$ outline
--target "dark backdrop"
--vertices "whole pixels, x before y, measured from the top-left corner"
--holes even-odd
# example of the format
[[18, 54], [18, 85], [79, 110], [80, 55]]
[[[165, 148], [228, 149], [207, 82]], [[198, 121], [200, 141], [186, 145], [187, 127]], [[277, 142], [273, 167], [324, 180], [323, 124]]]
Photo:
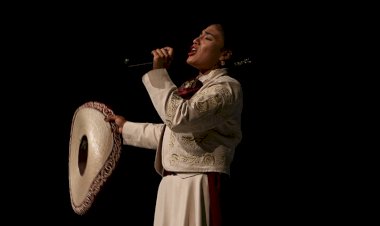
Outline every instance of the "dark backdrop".
[[8, 91], [3, 94], [5, 119], [9, 127], [4, 131], [9, 135], [4, 140], [9, 143], [6, 153], [10, 153], [10, 157], [4, 157], [4, 192], [9, 198], [5, 208], [19, 217], [12, 217], [13, 221], [41, 222], [88, 225], [102, 221], [112, 224], [119, 222], [139, 222], [132, 225], [152, 226], [156, 192], [160, 178], [153, 169], [154, 151], [123, 146], [119, 164], [99, 195], [90, 211], [85, 216], [79, 216], [71, 209], [68, 180], [68, 162], [71, 121], [75, 110], [87, 101], [100, 101], [110, 106], [115, 113], [123, 115], [130, 121], [160, 122], [158, 117], [141, 82], [141, 77], [149, 68], [145, 67], [129, 68], [123, 63], [125, 58], [131, 59], [131, 64], [151, 61], [151, 49], [169, 45], [174, 47], [176, 56], [172, 66], [173, 79], [178, 85], [194, 72], [184, 62], [192, 40], [199, 34], [202, 24], [211, 18], [229, 18], [239, 31], [237, 41], [243, 50], [242, 56], [255, 57], [256, 63], [242, 68], [237, 77], [242, 83], [244, 94], [243, 125], [243, 140], [237, 149], [231, 172], [232, 189], [231, 198], [231, 217], [236, 221], [236, 225], [245, 225], [249, 222], [296, 222], [307, 217], [308, 221], [315, 222], [313, 205], [320, 195], [313, 190], [320, 185], [310, 183], [314, 171], [309, 165], [315, 156], [303, 150], [308, 147], [314, 148], [314, 143], [304, 144], [306, 135], [294, 119], [306, 110], [297, 111], [292, 99], [294, 91], [291, 84], [294, 80], [292, 72], [286, 69], [280, 59], [284, 59], [290, 52], [281, 52], [290, 31], [281, 18], [273, 19], [271, 11], [263, 7], [239, 5], [235, 7], [205, 8], [194, 4], [190, 7], [170, 10], [163, 6], [147, 10], [136, 7], [78, 7], [70, 5], [53, 6], [48, 10], [33, 10], [27, 7], [7, 19], [11, 21], [16, 17], [23, 18], [14, 25], [7, 24], [6, 45], [10, 50], [7, 58], [10, 68], [3, 76], [8, 80], [4, 84]]
[[[111, 18], [91, 20], [91, 24], [75, 25], [73, 29], [69, 29], [70, 41], [66, 47], [72, 54], [68, 59], [70, 65], [61, 71], [65, 71], [61, 82], [67, 86], [62, 91], [64, 120], [60, 138], [61, 156], [60, 163], [63, 169], [67, 169], [67, 161], [70, 127], [70, 121], [76, 108], [87, 101], [96, 100], [107, 104], [118, 114], [124, 115], [130, 121], [161, 122], [141, 82], [141, 77], [150, 67], [128, 68], [123, 62], [125, 58], [129, 58], [132, 64], [151, 61], [150, 50], [170, 44], [175, 48], [175, 60], [171, 69], [175, 82], [179, 84], [195, 72], [184, 63], [193, 39], [199, 34], [205, 21], [218, 16], [189, 14], [173, 17], [165, 16], [145, 21], [132, 18], [124, 23]], [[89, 212], [83, 216], [76, 215], [71, 208], [68, 190], [68, 179], [67, 170], [63, 170], [61, 192], [65, 219], [71, 222], [95, 223], [106, 219], [111, 222], [136, 221], [140, 225], [152, 225], [156, 193], [160, 177], [153, 169], [154, 151], [127, 146], [123, 146], [120, 162]], [[244, 222], [251, 217], [253, 212], [262, 219], [263, 214], [269, 216], [273, 208], [270, 203], [274, 200], [268, 190], [275, 190], [267, 185], [268, 179], [263, 173], [267, 174], [273, 166], [271, 162], [268, 148], [263, 145], [264, 131], [258, 127], [257, 109], [261, 98], [267, 94], [259, 85], [263, 75], [256, 63], [242, 68], [238, 76], [244, 88], [245, 100], [243, 119], [244, 140], [236, 151], [236, 156], [232, 168], [232, 176], [233, 186], [231, 204], [231, 215], [239, 222]], [[248, 16], [231, 19], [240, 30], [237, 41], [246, 53], [241, 56], [260, 58], [259, 23]]]

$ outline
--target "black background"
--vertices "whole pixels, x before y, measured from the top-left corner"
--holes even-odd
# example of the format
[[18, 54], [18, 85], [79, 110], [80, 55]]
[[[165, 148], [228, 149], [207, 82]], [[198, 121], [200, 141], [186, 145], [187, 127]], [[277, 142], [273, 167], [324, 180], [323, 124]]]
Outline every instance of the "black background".
[[256, 63], [243, 68], [238, 76], [244, 90], [243, 139], [237, 150], [231, 171], [232, 189], [231, 197], [232, 217], [239, 226], [248, 222], [315, 222], [329, 214], [315, 207], [324, 200], [322, 195], [327, 188], [315, 182], [321, 180], [315, 171], [323, 171], [328, 162], [316, 164], [318, 143], [307, 142], [310, 138], [303, 120], [299, 122], [309, 110], [302, 102], [294, 100], [296, 90], [292, 86], [296, 75], [283, 60], [292, 55], [287, 42], [292, 30], [282, 18], [273, 19], [274, 13], [266, 7], [254, 5], [249, 7], [242, 4], [206, 8], [195, 3], [187, 7], [172, 9], [160, 4], [147, 10], [144, 6], [116, 6], [90, 5], [86, 6], [64, 5], [47, 6], [50, 10], [32, 9], [24, 5], [23, 9], [6, 18], [6, 32], [9, 68], [5, 74], [9, 86], [3, 95], [5, 120], [9, 126], [7, 139], [10, 149], [4, 169], [4, 195], [8, 197], [7, 210], [17, 215], [11, 220], [72, 225], [79, 224], [84, 225], [102, 222], [141, 225], [152, 225], [156, 192], [160, 177], [153, 169], [154, 151], [124, 146], [118, 166], [88, 213], [83, 216], [78, 215], [71, 209], [68, 180], [68, 165], [70, 130], [73, 114], [78, 107], [88, 101], [98, 101], [107, 104], [117, 114], [125, 115], [126, 120], [156, 122], [160, 121], [141, 82], [141, 77], [149, 68], [145, 67], [129, 68], [123, 63], [125, 58], [131, 59], [131, 64], [151, 61], [150, 50], [168, 45], [175, 47], [175, 57], [172, 68], [173, 80], [179, 84], [194, 71], [183, 63], [192, 41], [202, 29], [201, 24], [211, 18], [229, 18], [241, 32], [239, 41], [244, 50], [242, 55], [255, 56]]

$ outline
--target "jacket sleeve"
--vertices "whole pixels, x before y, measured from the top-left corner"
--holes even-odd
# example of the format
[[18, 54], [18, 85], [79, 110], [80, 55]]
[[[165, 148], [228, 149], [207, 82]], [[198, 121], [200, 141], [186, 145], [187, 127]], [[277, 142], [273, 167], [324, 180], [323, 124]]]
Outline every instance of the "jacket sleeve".
[[164, 126], [164, 124], [146, 123], [141, 123], [126, 121], [123, 127], [122, 135], [123, 139], [123, 144], [128, 145], [144, 148], [151, 149], [157, 149], [158, 145]]
[[171, 80], [166, 69], [157, 69], [149, 72], [143, 76], [143, 82], [147, 90], [155, 108], [161, 118], [169, 128], [175, 132], [185, 133], [190, 132], [197, 132], [210, 129], [224, 122], [231, 117], [239, 117], [242, 107], [242, 93], [240, 83], [233, 79], [226, 77], [201, 88], [193, 97], [188, 100], [182, 98], [176, 94], [177, 87]]

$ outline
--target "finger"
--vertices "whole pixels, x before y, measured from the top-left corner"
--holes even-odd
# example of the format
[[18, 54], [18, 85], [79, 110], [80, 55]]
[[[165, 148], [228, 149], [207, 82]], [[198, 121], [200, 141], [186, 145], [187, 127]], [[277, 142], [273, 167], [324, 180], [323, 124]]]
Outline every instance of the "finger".
[[170, 49], [167, 47], [163, 48], [160, 48], [153, 51], [152, 50], [152, 54], [161, 58], [166, 58], [170, 57], [171, 53], [170, 55]]
[[172, 50], [172, 49], [168, 47], [164, 47], [166, 48], [163, 48], [163, 52], [166, 58], [167, 58], [171, 57], [172, 53], [171, 54]]
[[103, 119], [108, 122], [113, 121], [117, 120], [116, 119], [116, 116], [114, 115], [110, 115], [112, 116], [107, 116]]
[[164, 48], [168, 55], [171, 56], [172, 56], [173, 52], [173, 48], [169, 47], [166, 47]]
[[168, 55], [167, 51], [163, 48], [159, 49], [156, 49], [156, 51], [157, 55], [161, 58], [166, 58]]

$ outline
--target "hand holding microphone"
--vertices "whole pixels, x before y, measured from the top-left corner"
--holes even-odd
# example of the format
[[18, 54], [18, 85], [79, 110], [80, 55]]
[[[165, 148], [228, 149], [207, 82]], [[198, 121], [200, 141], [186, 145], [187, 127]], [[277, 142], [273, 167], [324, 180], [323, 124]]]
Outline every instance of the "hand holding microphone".
[[128, 67], [136, 67], [140, 66], [151, 65], [153, 64], [153, 69], [164, 68], [168, 68], [170, 65], [172, 61], [173, 57], [173, 48], [169, 47], [165, 47], [163, 48], [159, 48], [151, 51], [151, 53], [153, 56], [153, 62], [149, 62], [134, 64], [130, 64], [130, 59], [128, 58], [127, 57], [124, 61], [124, 63], [128, 65]]
[[169, 68], [170, 65], [172, 61], [173, 55], [173, 48], [169, 47], [166, 47], [162, 48], [156, 49], [151, 52], [153, 56], [153, 69], [168, 68]]

